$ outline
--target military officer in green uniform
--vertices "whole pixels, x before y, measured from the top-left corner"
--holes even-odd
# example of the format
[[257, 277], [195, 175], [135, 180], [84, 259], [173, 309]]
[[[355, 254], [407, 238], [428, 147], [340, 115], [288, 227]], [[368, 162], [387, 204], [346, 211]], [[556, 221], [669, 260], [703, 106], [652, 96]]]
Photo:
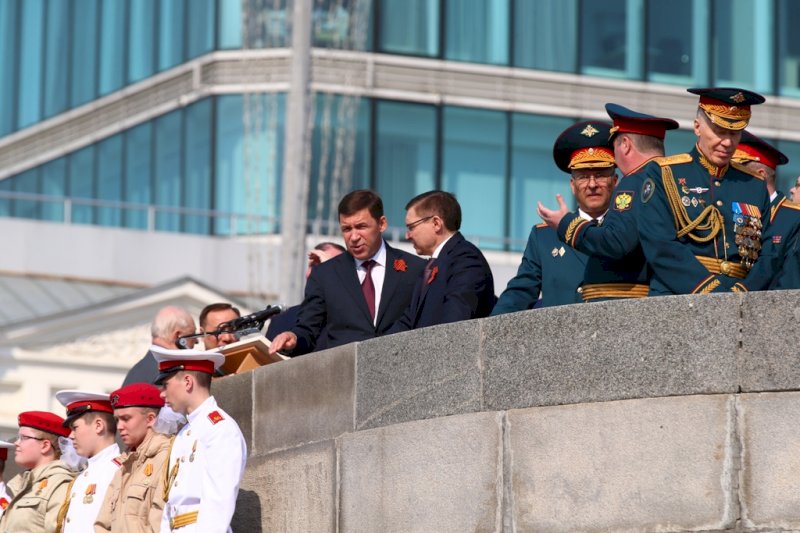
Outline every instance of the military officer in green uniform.
[[[496, 315], [533, 308], [541, 294], [543, 307], [582, 302], [582, 288], [587, 261], [587, 256], [560, 242], [555, 231], [544, 223], [533, 227], [517, 274], [510, 282], [492, 311], [492, 315]], [[570, 187], [575, 196], [582, 219], [590, 220], [602, 217], [607, 211], [616, 180], [613, 152], [609, 138], [611, 125], [601, 121], [589, 121], [575, 124], [561, 133], [554, 145], [553, 154], [556, 165], [571, 176]]]
[[623, 176], [614, 193], [609, 211], [601, 222], [584, 220], [576, 213], [569, 213], [563, 199], [558, 195], [559, 211], [550, 210], [539, 204], [539, 214], [547, 224], [557, 230], [561, 241], [590, 256], [583, 288], [584, 301], [594, 301], [647, 296], [649, 289], [649, 272], [639, 241], [634, 200], [641, 187], [643, 167], [651, 160], [664, 155], [664, 140], [667, 130], [679, 128], [677, 121], [636, 112], [617, 104], [609, 103], [604, 107], [613, 121], [611, 135], [616, 163]]
[[761, 237], [769, 222], [769, 199], [763, 179], [743, 166], [731, 161], [742, 134], [751, 117], [751, 106], [764, 102], [764, 97], [753, 92], [736, 88], [687, 89], [701, 97], [693, 124], [698, 143], [690, 152], [660, 159], [647, 165], [639, 197], [638, 228], [643, 251], [653, 274], [650, 286], [650, 295], [705, 293], [749, 290], [743, 280], [761, 255]]
[[777, 166], [787, 164], [788, 157], [763, 140], [744, 129], [739, 145], [732, 158], [733, 162], [743, 165], [763, 178], [770, 198], [770, 207], [774, 211], [780, 201], [787, 196], [777, 189], [776, 184]]

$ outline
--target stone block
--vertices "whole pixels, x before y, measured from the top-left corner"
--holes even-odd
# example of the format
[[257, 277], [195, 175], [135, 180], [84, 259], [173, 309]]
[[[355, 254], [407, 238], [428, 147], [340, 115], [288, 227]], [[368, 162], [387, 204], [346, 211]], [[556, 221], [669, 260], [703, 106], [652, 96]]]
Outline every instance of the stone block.
[[262, 455], [275, 450], [288, 448], [302, 444], [332, 439], [354, 428], [354, 400], [355, 356], [356, 345], [351, 344], [269, 365], [257, 370], [254, 376], [254, 454]]
[[751, 394], [741, 395], [739, 399], [739, 429], [742, 445], [741, 491], [742, 495], [742, 524], [747, 527], [774, 530], [800, 530], [800, 506], [797, 501], [800, 490], [800, 454], [797, 447], [800, 442], [800, 393], [794, 392]]
[[510, 465], [512, 513], [515, 531], [558, 532], [599, 532], [604, 531], [649, 532], [718, 530], [734, 527], [737, 514], [731, 488], [735, 473], [731, 467], [734, 411], [732, 396], [715, 395], [675, 398], [659, 398], [578, 405], [532, 408], [508, 412], [509, 451], [507, 461]]
[[485, 371], [484, 386], [484, 409], [493, 410], [673, 395], [737, 392], [736, 354], [739, 340], [739, 306], [742, 296], [737, 294], [703, 296], [673, 296], [555, 307], [488, 318], [483, 322]]
[[477, 411], [481, 409], [480, 340], [480, 321], [466, 321], [402, 333], [360, 343], [358, 348], [356, 418], [356, 429], [372, 428], [396, 423]]
[[230, 415], [238, 424], [246, 442], [249, 454], [253, 454], [253, 433], [252, 429], [253, 409], [253, 371], [226, 377], [214, 381], [212, 385], [212, 392], [220, 407]]
[[500, 532], [502, 525], [502, 415], [498, 413], [476, 413], [401, 424], [349, 434], [340, 438], [340, 506], [339, 533], [435, 532], [439, 533]]
[[797, 337], [795, 333], [800, 325], [800, 290], [789, 291], [769, 291], [749, 293], [744, 300], [742, 308], [742, 342], [740, 368], [741, 391], [763, 391], [793, 389], [800, 389], [800, 367], [797, 363]]
[[269, 532], [297, 532], [334, 533], [336, 529], [336, 453], [334, 441], [328, 441], [303, 446], [289, 450], [251, 458], [248, 463], [240, 489], [236, 510], [232, 524], [232, 530], [252, 533]]

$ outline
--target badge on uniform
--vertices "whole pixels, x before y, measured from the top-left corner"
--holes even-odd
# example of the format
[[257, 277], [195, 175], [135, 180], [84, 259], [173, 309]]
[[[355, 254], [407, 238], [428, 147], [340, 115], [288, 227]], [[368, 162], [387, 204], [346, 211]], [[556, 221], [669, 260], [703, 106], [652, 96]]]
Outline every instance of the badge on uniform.
[[741, 260], [741, 264], [749, 270], [758, 258], [761, 248], [761, 232], [762, 226], [760, 209], [756, 206], [739, 202], [732, 202], [732, 209], [734, 225], [735, 240]]
[[2, 497], [4, 498], [0, 498], [0, 507], [2, 510], [6, 510], [7, 509], [9, 505], [9, 501], [6, 498]]
[[655, 191], [655, 184], [652, 178], [647, 178], [644, 182], [642, 188], [642, 203], [646, 203], [650, 200], [653, 195]]
[[210, 413], [209, 413], [208, 417], [210, 421], [214, 424], [216, 424], [221, 421], [225, 419], [224, 418], [219, 412], [220, 411], [214, 411]]
[[631, 207], [634, 195], [634, 193], [630, 191], [620, 191], [616, 196], [614, 202], [614, 209], [618, 211], [626, 211]]
[[96, 492], [96, 484], [89, 484], [85, 491], [85, 495], [83, 501], [84, 504], [89, 504], [93, 503], [93, 497]]
[[38, 485], [38, 489], [37, 490], [36, 495], [40, 495], [43, 490], [47, 487], [47, 479], [43, 479]]

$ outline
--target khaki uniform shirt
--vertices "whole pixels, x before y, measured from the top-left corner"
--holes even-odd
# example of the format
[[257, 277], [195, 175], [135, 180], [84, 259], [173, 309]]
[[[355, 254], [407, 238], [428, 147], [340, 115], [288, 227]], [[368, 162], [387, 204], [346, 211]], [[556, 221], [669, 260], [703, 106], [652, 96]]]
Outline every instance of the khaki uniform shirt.
[[164, 506], [163, 491], [165, 465], [169, 457], [170, 437], [159, 433], [154, 433], [143, 441], [137, 450], [122, 458], [123, 463], [113, 478], [94, 526], [95, 532], [131, 533], [136, 532], [158, 532]]
[[58, 515], [67, 494], [69, 485], [75, 475], [63, 462], [57, 460], [17, 475], [7, 483], [7, 488], [11, 501], [0, 521], [0, 531], [4, 533], [53, 533], [57, 530]]

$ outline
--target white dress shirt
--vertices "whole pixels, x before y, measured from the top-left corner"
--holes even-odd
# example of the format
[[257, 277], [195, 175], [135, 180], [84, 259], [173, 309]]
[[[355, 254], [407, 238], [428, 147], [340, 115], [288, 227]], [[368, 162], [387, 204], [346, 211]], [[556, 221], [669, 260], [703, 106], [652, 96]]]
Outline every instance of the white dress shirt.
[[[386, 269], [386, 261], [387, 253], [385, 243], [382, 239], [381, 246], [376, 254], [370, 258], [376, 262], [371, 271], [371, 275], [375, 288], [375, 316], [373, 321], [373, 325], [377, 326], [378, 312], [380, 308], [380, 304]], [[363, 284], [366, 274], [366, 268], [362, 266], [365, 261], [354, 259], [357, 273], [360, 284]]]

